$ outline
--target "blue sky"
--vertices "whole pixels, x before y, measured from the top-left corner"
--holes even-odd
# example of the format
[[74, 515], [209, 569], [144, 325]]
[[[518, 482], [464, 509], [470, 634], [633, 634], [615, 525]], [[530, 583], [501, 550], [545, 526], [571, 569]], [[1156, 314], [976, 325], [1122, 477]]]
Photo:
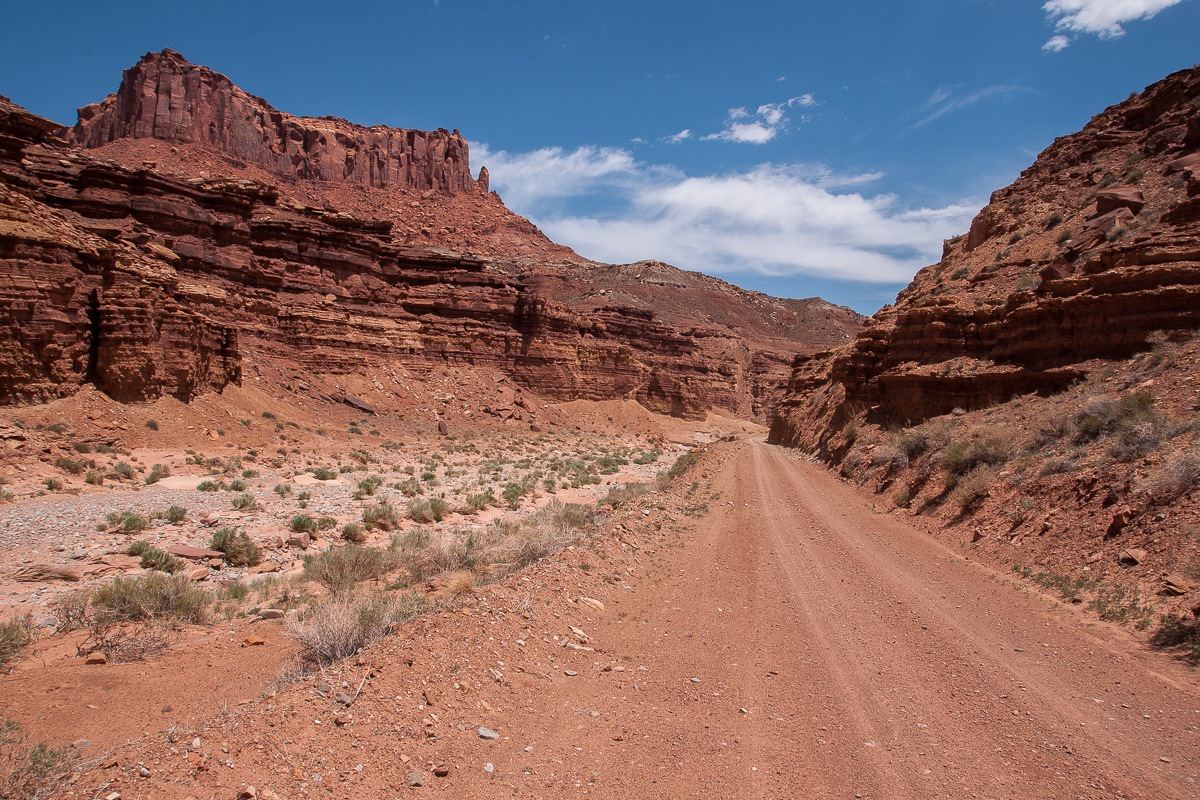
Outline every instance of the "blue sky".
[[1200, 3], [1195, 0], [1058, 0], [1026, 2], [969, 0], [786, 2], [706, 0], [584, 3], [457, 0], [385, 3], [72, 3], [9, 3], [0, 40], [0, 92], [37, 113], [70, 124], [76, 108], [116, 90], [121, 71], [148, 51], [170, 48], [229, 76], [244, 89], [295, 115], [333, 114], [364, 124], [460, 129], [472, 144], [472, 168], [487, 165], [506, 204], [585, 256], [617, 263], [652, 257], [784, 297], [820, 296], [869, 314], [893, 299], [918, 268], [938, 259], [942, 239], [963, 231], [991, 191], [1012, 181], [1054, 137], [1078, 130], [1092, 115], [1162, 77], [1200, 61]]

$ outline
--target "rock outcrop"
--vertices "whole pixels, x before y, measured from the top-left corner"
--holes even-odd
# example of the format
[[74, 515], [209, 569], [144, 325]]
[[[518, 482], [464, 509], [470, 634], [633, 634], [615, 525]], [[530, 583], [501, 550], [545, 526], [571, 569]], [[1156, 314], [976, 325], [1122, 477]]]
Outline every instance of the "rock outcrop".
[[478, 181], [470, 175], [468, 142], [455, 130], [420, 131], [377, 126], [365, 127], [332, 117], [310, 118], [292, 116], [239, 89], [229, 78], [208, 68], [192, 64], [176, 51], [146, 54], [139, 63], [125, 70], [119, 90], [104, 100], [79, 109], [78, 123], [65, 134], [78, 147], [96, 148], [119, 139], [130, 138], [205, 145], [234, 158], [294, 177], [376, 188], [402, 186], [451, 193], [488, 193], [487, 169], [481, 169]]
[[397, 365], [418, 376], [442, 366], [470, 365], [500, 370], [537, 395], [557, 399], [635, 398], [651, 409], [694, 418], [715, 407], [748, 416], [786, 366], [725, 329], [671, 326], [646, 309], [613, 303], [582, 314], [488, 268], [482, 260], [399, 245], [389, 236], [393, 224], [280, 200], [278, 189], [261, 181], [199, 177], [186, 180], [97, 158], [53, 137], [54, 124], [7, 103], [0, 117], [0, 404], [42, 401], [71, 393], [89, 382], [123, 402], [169, 395], [185, 400], [239, 381], [246, 356], [329, 375], [368, 371], [381, 363]]
[[1058, 139], [1012, 185], [996, 192], [965, 235], [946, 242], [941, 262], [923, 269], [892, 305], [877, 313], [851, 344], [815, 357], [800, 356], [772, 426], [771, 440], [824, 452], [842, 425], [863, 412], [880, 424], [909, 423], [952, 411], [980, 408], [1026, 393], [1055, 393], [1087, 375], [1099, 365], [1148, 349], [1151, 334], [1170, 336], [1200, 328], [1200, 100], [1200, 67], [1174, 74], [1093, 118], [1081, 132]]

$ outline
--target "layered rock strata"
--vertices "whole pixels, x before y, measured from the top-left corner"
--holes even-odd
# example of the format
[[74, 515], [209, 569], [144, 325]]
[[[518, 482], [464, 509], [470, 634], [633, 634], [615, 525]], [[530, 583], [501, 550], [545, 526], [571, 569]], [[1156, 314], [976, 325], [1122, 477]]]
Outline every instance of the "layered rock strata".
[[445, 364], [497, 368], [541, 396], [559, 399], [634, 398], [654, 410], [695, 417], [716, 406], [749, 416], [753, 397], [764, 395], [773, 375], [763, 357], [730, 331], [668, 326], [646, 310], [613, 304], [582, 315], [494, 272], [479, 260], [404, 247], [389, 239], [390, 223], [279, 201], [277, 189], [260, 181], [197, 178], [184, 180], [95, 158], [53, 137], [54, 124], [5, 102], [0, 113], [0, 404], [47, 400], [91, 382], [120, 401], [170, 395], [184, 400], [240, 380], [242, 360], [248, 352], [324, 375], [366, 370], [386, 360], [420, 375]]
[[772, 440], [822, 451], [845, 421], [868, 409], [876, 422], [905, 424], [958, 409], [980, 408], [1024, 393], [1060, 391], [1106, 360], [1122, 359], [1150, 347], [1146, 340], [1157, 331], [1168, 338], [1200, 327], [1200, 67], [1174, 74], [1093, 118], [1080, 133], [1058, 139], [1011, 185], [995, 193], [964, 236], [946, 241], [942, 261], [922, 270], [891, 306], [877, 313], [851, 344], [815, 357], [800, 356], [772, 426]]

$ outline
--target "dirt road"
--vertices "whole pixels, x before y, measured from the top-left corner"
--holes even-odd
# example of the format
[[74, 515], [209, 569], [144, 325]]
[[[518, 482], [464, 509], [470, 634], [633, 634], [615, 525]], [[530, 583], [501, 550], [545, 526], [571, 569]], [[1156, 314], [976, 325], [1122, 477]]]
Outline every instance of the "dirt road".
[[611, 650], [647, 667], [629, 684], [581, 680], [535, 697], [520, 723], [524, 737], [563, 744], [564, 774], [603, 797], [892, 798], [987, 798], [1198, 797], [1200, 702], [1195, 676], [1119, 632], [1096, 624], [940, 547], [926, 534], [865, 506], [862, 497], [785, 449], [747, 441], [721, 445], [725, 454], [708, 479], [720, 496], [669, 561], [673, 575], [648, 591], [631, 591], [623, 622], [598, 622], [596, 636]]

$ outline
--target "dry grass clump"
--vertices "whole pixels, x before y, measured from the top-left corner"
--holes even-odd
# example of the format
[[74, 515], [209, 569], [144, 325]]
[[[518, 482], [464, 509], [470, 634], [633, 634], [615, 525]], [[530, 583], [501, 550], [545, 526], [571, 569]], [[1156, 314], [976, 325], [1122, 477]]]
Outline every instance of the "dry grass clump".
[[952, 500], [962, 513], [966, 513], [983, 501], [989, 494], [998, 477], [999, 469], [991, 466], [982, 466], [971, 471], [959, 480], [952, 495]]
[[301, 646], [300, 660], [309, 665], [327, 665], [351, 656], [384, 636], [396, 625], [416, 615], [424, 601], [414, 595], [407, 595], [397, 599], [377, 594], [364, 595], [349, 593], [334, 597], [315, 607], [302, 618], [288, 624], [283, 635], [298, 641]]
[[368, 531], [377, 528], [384, 531], [394, 530], [400, 525], [400, 516], [396, 509], [389, 503], [380, 503], [376, 505], [364, 508], [362, 512], [362, 522]]
[[643, 482], [635, 482], [627, 484], [613, 484], [606, 496], [599, 501], [599, 505], [616, 507], [628, 502], [634, 501], [648, 493], [651, 489], [650, 484]]
[[210, 543], [212, 549], [220, 551], [226, 554], [226, 561], [235, 566], [256, 565], [262, 561], [262, 549], [243, 531], [236, 531], [231, 528], [226, 527], [217, 530], [211, 538]]
[[1160, 503], [1173, 501], [1188, 491], [1200, 477], [1200, 452], [1193, 450], [1175, 456], [1149, 476], [1144, 491], [1156, 502]]
[[208, 595], [184, 575], [167, 576], [157, 572], [134, 578], [117, 578], [111, 583], [92, 590], [90, 605], [96, 612], [96, 616], [111, 622], [133, 622], [153, 620], [193, 623], [205, 622], [209, 601]]
[[308, 578], [316, 581], [335, 595], [343, 593], [362, 582], [379, 578], [384, 573], [385, 563], [385, 555], [381, 550], [349, 543], [341, 547], [332, 547], [314, 556], [305, 557], [304, 572]]
[[457, 572], [447, 576], [447, 582], [446, 586], [447, 590], [451, 595], [458, 596], [471, 593], [476, 589], [476, 577], [473, 573], [464, 571], [465, 572]]
[[0, 797], [16, 800], [44, 800], [56, 796], [65, 787], [79, 760], [77, 751], [68, 746], [53, 748], [41, 742], [31, 745], [19, 731], [19, 722], [0, 715]]
[[35, 641], [34, 632], [31, 614], [27, 614], [4, 622], [0, 622], [0, 671], [10, 671], [12, 666], [18, 661], [23, 651]]
[[1005, 427], [996, 425], [977, 425], [968, 430], [965, 438], [951, 441], [943, 450], [940, 463], [944, 473], [947, 488], [954, 488], [963, 475], [981, 466], [996, 466], [1007, 462], [1015, 452], [1014, 438], [1010, 430]]

